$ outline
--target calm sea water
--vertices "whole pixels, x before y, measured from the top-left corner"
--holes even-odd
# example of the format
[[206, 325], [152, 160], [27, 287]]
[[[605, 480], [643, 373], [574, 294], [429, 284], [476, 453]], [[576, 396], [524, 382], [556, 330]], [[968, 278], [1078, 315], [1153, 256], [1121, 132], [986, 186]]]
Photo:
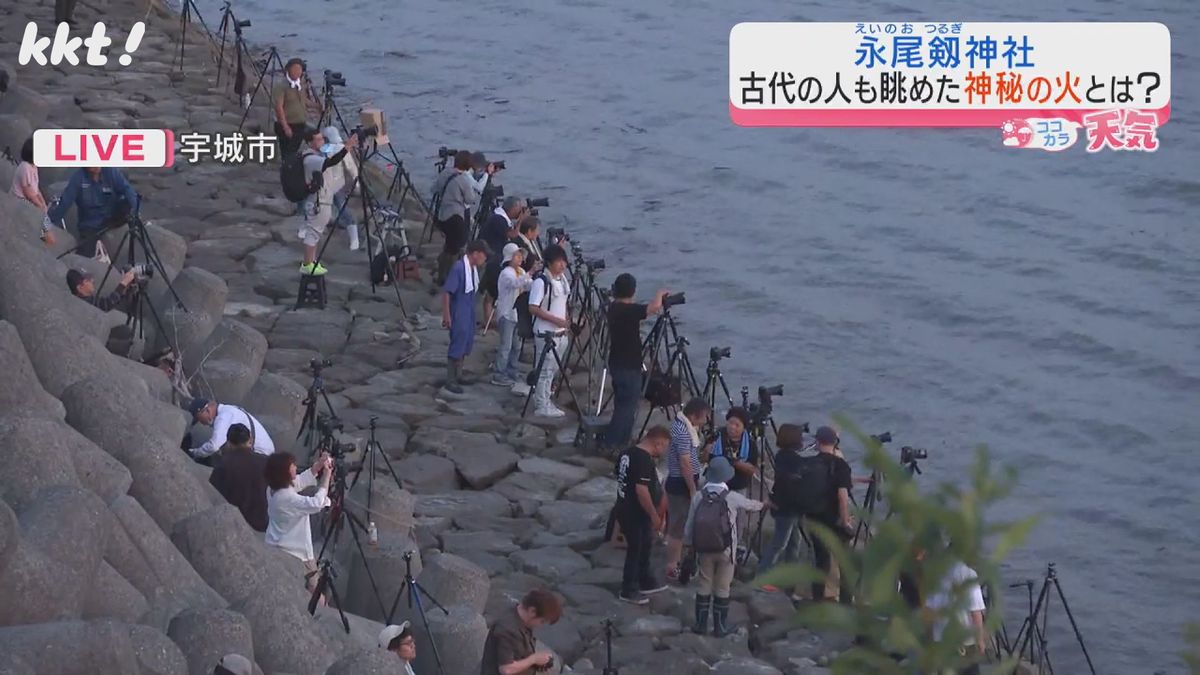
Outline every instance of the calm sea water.
[[[699, 360], [713, 344], [733, 347], [726, 373], [732, 387], [785, 383], [776, 419], [821, 422], [844, 411], [870, 431], [892, 430], [899, 444], [929, 447], [924, 482], [961, 480], [978, 442], [1023, 471], [1020, 487], [998, 516], [1044, 513], [1045, 521], [1007, 565], [1009, 583], [1037, 577], [1052, 560], [1102, 673], [1181, 672], [1181, 625], [1200, 618], [1200, 554], [1197, 441], [1200, 437], [1200, 242], [1195, 215], [1200, 203], [1197, 66], [1200, 11], [1192, 0], [1084, 1], [1059, 9], [1026, 0], [1003, 5], [979, 2], [850, 2], [574, 0], [443, 0], [435, 2], [258, 0], [237, 2], [236, 11], [255, 22], [246, 37], [345, 73], [353, 94], [388, 109], [393, 142], [426, 191], [437, 146], [478, 148], [510, 164], [502, 179], [509, 191], [551, 197], [550, 222], [567, 225], [592, 256], [606, 256], [610, 271], [634, 270], [646, 295], [659, 286], [688, 292], [688, 304], [676, 312]], [[1003, 149], [995, 130], [798, 130], [737, 128], [727, 119], [727, 38], [732, 24], [753, 20], [1163, 21], [1174, 33], [1174, 115], [1155, 155], [1015, 152]], [[1086, 672], [1059, 607], [1053, 606], [1051, 634], [1059, 673]], [[1012, 591], [1009, 605], [1024, 606], [1021, 592]]]

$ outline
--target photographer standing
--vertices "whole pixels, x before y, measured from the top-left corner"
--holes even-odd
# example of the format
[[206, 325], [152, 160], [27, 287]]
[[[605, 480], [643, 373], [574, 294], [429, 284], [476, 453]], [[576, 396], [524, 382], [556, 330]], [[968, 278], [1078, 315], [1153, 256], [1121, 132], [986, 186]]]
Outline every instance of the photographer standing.
[[[798, 554], [800, 534], [799, 529], [800, 516], [791, 505], [794, 501], [793, 496], [787, 493], [792, 483], [791, 477], [800, 471], [800, 451], [803, 447], [803, 432], [801, 427], [793, 424], [782, 424], [778, 429], [776, 443], [778, 450], [774, 459], [775, 479], [771, 500], [773, 506], [772, 513], [775, 529], [771, 540], [765, 549], [759, 563], [758, 574], [763, 574], [777, 564], [780, 554], [789, 562], [794, 562]], [[762, 589], [773, 593], [779, 589], [768, 585]]]
[[435, 281], [439, 285], [443, 283], [450, 268], [458, 257], [462, 248], [466, 245], [469, 234], [469, 214], [472, 207], [477, 201], [474, 181], [468, 173], [472, 167], [472, 157], [470, 152], [461, 149], [455, 156], [453, 165], [443, 170], [436, 179], [433, 186], [432, 193], [438, 201], [438, 208], [435, 214], [435, 225], [444, 237], [444, 248], [438, 259]]
[[356, 134], [351, 134], [347, 143], [331, 156], [327, 157], [321, 151], [326, 144], [324, 136], [319, 129], [306, 129], [301, 137], [306, 146], [301, 150], [304, 176], [307, 187], [308, 196], [301, 204], [297, 222], [298, 234], [304, 245], [304, 261], [300, 268], [302, 275], [319, 276], [327, 273], [327, 269], [316, 262], [317, 246], [333, 216], [333, 194], [344, 186], [344, 182], [326, 177], [326, 171], [332, 169], [342, 172], [342, 168], [336, 168], [346, 157], [349, 151], [357, 147], [359, 139]]
[[532, 272], [535, 266], [540, 264], [544, 266], [543, 251], [539, 243], [540, 227], [540, 220], [535, 216], [529, 216], [518, 227], [519, 234], [514, 241], [525, 251], [525, 258], [524, 267], [527, 272]]
[[637, 287], [636, 278], [627, 272], [616, 277], [612, 287], [613, 299], [608, 311], [610, 338], [608, 365], [613, 388], [613, 413], [602, 443], [609, 448], [620, 448], [629, 443], [643, 386], [643, 366], [641, 322], [661, 311], [664, 297], [669, 293], [665, 290], [659, 291], [648, 305], [633, 302]]
[[275, 117], [274, 129], [280, 145], [280, 157], [285, 158], [299, 149], [305, 133], [310, 130], [307, 120], [309, 109], [318, 107], [304, 86], [304, 60], [292, 57], [285, 65], [285, 80], [276, 85], [272, 93], [272, 100]]
[[501, 206], [496, 207], [480, 230], [479, 237], [485, 241], [493, 251], [501, 251], [509, 241], [516, 238], [519, 233], [519, 226], [528, 217], [529, 212], [524, 199], [511, 195], [504, 198]]
[[[298, 474], [294, 456], [289, 453], [283, 452], [270, 455], [264, 472], [268, 488], [267, 495], [267, 510], [269, 521], [265, 534], [265, 544], [278, 547], [302, 561], [308, 571], [306, 584], [309, 591], [315, 590], [318, 581], [315, 573], [317, 569], [309, 520], [309, 516], [319, 513], [330, 504], [328, 492], [333, 472], [333, 462], [329, 454], [323, 453], [308, 471]], [[300, 495], [300, 491], [313, 486], [318, 488], [313, 496]]]
[[486, 260], [489, 253], [486, 243], [476, 239], [468, 246], [466, 255], [447, 273], [443, 288], [442, 304], [443, 326], [451, 332], [448, 353], [446, 390], [455, 394], [462, 394], [461, 384], [473, 384], [473, 380], [463, 373], [463, 361], [472, 351], [476, 326], [475, 307], [479, 281], [478, 269]]
[[97, 245], [104, 232], [124, 225], [130, 214], [134, 212], [138, 203], [138, 196], [122, 172], [115, 168], [86, 167], [73, 172], [57, 203], [46, 214], [51, 223], [61, 225], [66, 214], [73, 205], [78, 209], [78, 231], [79, 239], [75, 253], [84, 257], [97, 257], [104, 248], [97, 249]]
[[[571, 327], [568, 303], [570, 291], [566, 273], [568, 261], [566, 252], [559, 246], [550, 246], [545, 251], [545, 270], [533, 280], [529, 293], [529, 311], [533, 318], [533, 332], [537, 346], [536, 352], [540, 357], [546, 333], [553, 335], [554, 348], [559, 359], [565, 358], [568, 342], [568, 333]], [[558, 362], [553, 353], [547, 353], [541, 365], [541, 371], [534, 394], [535, 414], [556, 419], [567, 414], [551, 402], [552, 386], [558, 372]]]
[[491, 380], [492, 385], [511, 387], [515, 385], [520, 377], [519, 360], [521, 345], [517, 335], [518, 315], [515, 306], [517, 298], [528, 290], [532, 281], [532, 276], [523, 269], [524, 251], [516, 243], [510, 243], [504, 246], [502, 262], [504, 266], [498, 277], [497, 285], [498, 289], [495, 313], [498, 317], [497, 323], [499, 336], [499, 343]]
[[692, 500], [699, 488], [700, 460], [700, 450], [704, 443], [699, 430], [711, 412], [709, 404], [703, 398], [692, 398], [685, 405], [672, 424], [670, 431], [670, 445], [667, 457], [668, 477], [664, 486], [668, 502], [668, 546], [667, 581], [677, 581], [680, 577], [680, 566], [684, 543], [684, 531], [686, 519]]
[[[852, 474], [850, 466], [838, 453], [839, 438], [835, 430], [825, 425], [817, 429], [815, 436], [819, 452], [816, 458], [820, 463], [820, 471], [813, 474], [828, 479], [828, 497], [824, 511], [807, 517], [831, 530], [844, 541], [848, 541], [854, 532], [849, 507], [849, 493], [852, 488]], [[828, 574], [833, 563], [831, 554], [819, 537], [811, 537], [815, 566]], [[839, 601], [844, 604], [851, 602], [851, 591], [848, 580], [842, 574], [839, 578], [840, 589]], [[825, 581], [811, 583], [813, 601], [820, 602], [825, 600]]]

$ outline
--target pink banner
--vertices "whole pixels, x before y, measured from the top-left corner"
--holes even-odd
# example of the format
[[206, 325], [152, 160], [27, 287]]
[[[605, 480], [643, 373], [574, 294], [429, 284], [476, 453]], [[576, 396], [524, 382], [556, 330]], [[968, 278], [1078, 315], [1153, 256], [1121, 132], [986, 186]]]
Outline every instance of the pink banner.
[[[1006, 121], [1016, 118], [1062, 118], [1083, 124], [1083, 117], [1089, 113], [1106, 110], [1030, 108], [978, 109], [860, 109], [848, 110], [740, 109], [731, 102], [729, 108], [732, 121], [739, 126], [750, 127], [998, 127]], [[1159, 127], [1168, 121], [1170, 114], [1170, 103], [1158, 109], [1144, 111], [1155, 113]]]

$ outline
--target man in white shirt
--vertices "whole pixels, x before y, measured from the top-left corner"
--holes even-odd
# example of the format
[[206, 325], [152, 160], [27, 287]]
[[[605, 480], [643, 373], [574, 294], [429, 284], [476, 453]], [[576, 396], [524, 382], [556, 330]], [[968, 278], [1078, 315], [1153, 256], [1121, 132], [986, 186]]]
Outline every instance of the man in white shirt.
[[188, 454], [197, 461], [206, 460], [219, 451], [226, 442], [229, 428], [232, 424], [241, 423], [251, 430], [251, 438], [254, 452], [270, 456], [275, 450], [274, 444], [268, 433], [261, 423], [241, 407], [221, 404], [201, 398], [192, 399], [187, 409], [192, 414], [194, 422], [213, 426], [212, 434], [209, 440], [202, 445], [187, 450]]
[[[981, 659], [986, 656], [987, 635], [984, 625], [984, 614], [986, 607], [976, 572], [962, 562], [956, 562], [951, 567], [939, 588], [925, 599], [924, 608], [933, 613], [933, 637], [935, 641], [941, 641], [951, 618], [970, 631], [968, 637], [964, 640], [962, 653], [967, 656], [976, 656]], [[978, 664], [974, 664], [958, 672], [962, 675], [976, 675], [980, 672]], [[952, 618], [946, 614], [952, 609], [956, 610]], [[918, 553], [918, 559], [924, 558], [923, 551]]]
[[504, 246], [502, 259], [503, 267], [497, 280], [498, 294], [495, 312], [498, 317], [499, 344], [493, 370], [492, 385], [511, 387], [516, 384], [520, 376], [518, 368], [521, 345], [517, 335], [518, 315], [515, 304], [517, 297], [530, 288], [532, 276], [523, 269], [524, 251], [516, 243], [509, 243]]
[[568, 305], [569, 287], [566, 274], [567, 254], [560, 246], [549, 246], [543, 252], [545, 271], [534, 280], [529, 291], [529, 309], [533, 319], [533, 332], [539, 359], [545, 344], [546, 333], [552, 334], [555, 353], [546, 353], [534, 394], [535, 414], [546, 417], [556, 418], [565, 416], [565, 412], [555, 406], [551, 401], [551, 387], [558, 372], [558, 361], [566, 357], [569, 330], [571, 326]]

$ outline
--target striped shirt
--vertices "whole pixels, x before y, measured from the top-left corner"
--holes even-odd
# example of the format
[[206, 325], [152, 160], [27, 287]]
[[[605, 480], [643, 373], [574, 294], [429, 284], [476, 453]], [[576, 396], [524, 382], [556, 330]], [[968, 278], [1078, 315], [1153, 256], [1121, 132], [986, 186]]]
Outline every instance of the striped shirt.
[[693, 445], [691, 436], [688, 431], [687, 426], [682, 420], [677, 418], [672, 424], [670, 431], [671, 438], [667, 458], [668, 477], [681, 478], [685, 475], [682, 470], [681, 463], [685, 457], [691, 469], [691, 476], [700, 474], [699, 447]]

